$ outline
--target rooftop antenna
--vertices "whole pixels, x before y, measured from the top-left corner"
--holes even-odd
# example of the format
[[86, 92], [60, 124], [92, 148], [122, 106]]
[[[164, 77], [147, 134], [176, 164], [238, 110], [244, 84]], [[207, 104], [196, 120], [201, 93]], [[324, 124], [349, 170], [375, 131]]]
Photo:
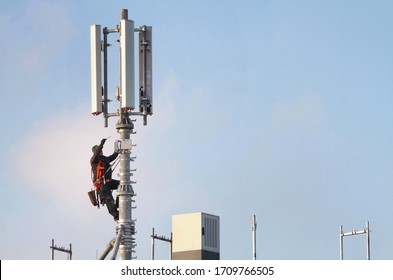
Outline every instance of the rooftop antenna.
[[257, 226], [256, 215], [253, 215], [252, 228], [252, 232], [253, 248], [253, 260], [256, 260], [256, 232]]
[[152, 232], [150, 236], [151, 238], [151, 260], [155, 260], [155, 239], [170, 243], [170, 259], [172, 259], [172, 248], [173, 250], [172, 241], [172, 232], [170, 238], [160, 235], [162, 236], [155, 234], [154, 226], [152, 229]]
[[[119, 167], [119, 174], [120, 182], [117, 192], [119, 203], [119, 217], [115, 240], [120, 240], [119, 251], [119, 260], [129, 260], [133, 258], [132, 253], [135, 253], [135, 219], [132, 219], [132, 203], [135, 195], [132, 185], [136, 183], [131, 180], [132, 172], [137, 170], [131, 170], [131, 152], [133, 145], [129, 135], [135, 134], [133, 121], [130, 116], [143, 116], [143, 125], [147, 125], [147, 116], [153, 114], [152, 103], [152, 27], [144, 25], [138, 28], [134, 28], [134, 21], [128, 19], [128, 9], [122, 9], [120, 13], [120, 22], [114, 29], [103, 28], [101, 38], [101, 26], [96, 24], [90, 26], [91, 50], [91, 79], [92, 115], [98, 115], [102, 114], [104, 118], [104, 127], [108, 127], [108, 117], [119, 117], [116, 126], [120, 139], [115, 142], [115, 148], [119, 155], [120, 160]], [[116, 93], [116, 98], [119, 102], [119, 107], [116, 112], [109, 112], [108, 86], [108, 43], [108, 34], [119, 33], [120, 53], [120, 85]], [[139, 111], [136, 112], [135, 98], [134, 41], [134, 32], [138, 32], [139, 66]]]
[[69, 245], [69, 249], [67, 249], [64, 247], [59, 247], [54, 243], [54, 239], [52, 239], [51, 246], [50, 245], [51, 253], [51, 259], [54, 260], [54, 251], [58, 251], [62, 252], [67, 253], [67, 258], [68, 260], [72, 260], [72, 246], [71, 242]]
[[366, 234], [366, 254], [367, 260], [370, 260], [370, 236], [369, 221], [367, 221], [366, 228], [365, 228], [362, 230], [353, 230], [350, 232], [343, 232], [343, 227], [341, 224], [340, 229], [340, 260], [343, 260], [343, 241], [345, 236], [352, 236], [362, 234]]

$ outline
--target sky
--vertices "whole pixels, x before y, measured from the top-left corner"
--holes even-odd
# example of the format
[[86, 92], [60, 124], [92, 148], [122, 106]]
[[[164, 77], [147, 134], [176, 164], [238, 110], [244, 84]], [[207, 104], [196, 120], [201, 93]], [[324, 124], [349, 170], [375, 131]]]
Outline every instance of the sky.
[[[115, 128], [117, 118], [111, 118], [106, 129], [102, 116], [92, 116], [90, 112], [90, 25], [99, 23], [102, 27], [115, 28], [120, 20], [120, 9], [126, 9], [135, 26], [148, 25], [153, 27], [153, 113], [145, 127], [136, 116], [133, 156], [137, 157], [133, 164], [137, 208], [132, 212], [136, 222], [136, 258], [150, 260], [151, 228], [159, 235], [170, 236], [172, 215], [201, 212], [220, 216], [220, 259], [252, 259], [252, 216], [257, 216], [257, 259], [277, 260], [336, 260], [340, 258], [340, 224], [346, 232], [364, 229], [369, 220], [371, 259], [393, 260], [393, 109], [393, 36], [393, 1], [250, 0], [246, 1], [171, 0], [117, 1], [22, 0], [4, 2], [0, 11], [0, 83], [1, 155], [0, 170], [2, 201], [0, 205], [0, 259], [46, 260], [51, 258], [51, 239], [58, 246], [73, 247], [73, 259], [96, 259], [115, 235], [116, 224], [105, 208], [97, 209], [90, 204], [87, 193], [91, 189], [90, 168], [91, 147], [110, 135], [103, 153], [112, 154], [114, 141], [119, 138]], [[119, 82], [117, 34], [109, 36], [109, 94], [113, 100]], [[344, 259], [366, 259], [366, 235], [344, 238]], [[169, 259], [169, 244], [156, 241], [156, 259]], [[66, 259], [65, 253], [55, 252], [55, 259]]]

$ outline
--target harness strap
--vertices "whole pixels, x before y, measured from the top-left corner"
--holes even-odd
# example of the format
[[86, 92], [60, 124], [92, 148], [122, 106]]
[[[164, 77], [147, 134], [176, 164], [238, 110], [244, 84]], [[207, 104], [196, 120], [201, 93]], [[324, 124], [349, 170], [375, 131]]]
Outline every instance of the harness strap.
[[103, 178], [105, 174], [104, 173], [104, 162], [100, 160], [99, 160], [98, 164], [97, 164], [95, 176], [95, 181], [93, 183], [96, 188], [97, 191], [99, 191], [103, 182]]

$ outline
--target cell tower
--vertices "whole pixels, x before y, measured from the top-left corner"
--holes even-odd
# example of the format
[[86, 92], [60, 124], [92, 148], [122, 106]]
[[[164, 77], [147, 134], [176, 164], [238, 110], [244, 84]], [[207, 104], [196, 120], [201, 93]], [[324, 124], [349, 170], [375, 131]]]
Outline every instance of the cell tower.
[[[129, 135], [134, 134], [134, 125], [131, 116], [143, 116], [143, 125], [147, 125], [147, 116], [153, 114], [152, 99], [152, 27], [144, 25], [134, 29], [134, 21], [128, 19], [128, 10], [122, 9], [120, 15], [120, 22], [114, 29], [102, 28], [103, 41], [101, 35], [101, 25], [91, 25], [90, 29], [91, 43], [91, 77], [92, 115], [104, 114], [104, 127], [108, 127], [108, 117], [118, 117], [116, 128], [120, 138], [115, 143], [115, 148], [119, 155], [119, 174], [120, 182], [117, 192], [119, 204], [119, 216], [118, 225], [116, 229], [117, 235], [115, 239], [120, 241], [115, 243], [115, 252], [119, 251], [119, 260], [129, 260], [133, 258], [132, 253], [135, 253], [135, 221], [132, 217], [134, 191], [132, 185], [136, 183], [131, 180], [132, 173], [131, 166], [131, 152], [133, 145]], [[119, 33], [120, 63], [120, 85], [116, 93], [116, 97], [119, 102], [119, 107], [115, 113], [108, 112], [108, 103], [112, 100], [108, 100], [108, 46], [108, 36], [112, 33]], [[134, 33], [139, 33], [138, 39], [139, 59], [139, 108], [136, 112], [135, 100]]]

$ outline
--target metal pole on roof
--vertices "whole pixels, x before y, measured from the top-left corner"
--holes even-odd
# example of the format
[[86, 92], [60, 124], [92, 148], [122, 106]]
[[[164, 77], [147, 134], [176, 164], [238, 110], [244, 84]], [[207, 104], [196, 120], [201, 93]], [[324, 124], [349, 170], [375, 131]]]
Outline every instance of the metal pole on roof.
[[256, 260], [257, 256], [256, 247], [256, 230], [257, 228], [256, 215], [253, 215], [252, 227], [252, 231], [253, 247], [253, 260]]
[[370, 235], [369, 222], [366, 223], [366, 228], [365, 228], [362, 230], [353, 230], [350, 232], [343, 232], [342, 225], [340, 227], [340, 260], [343, 260], [343, 238], [346, 236], [352, 236], [362, 234], [366, 234], [366, 256], [367, 260], [370, 260]]
[[154, 227], [152, 228], [151, 241], [151, 260], [154, 260], [155, 256], [155, 247], [154, 249], [155, 245], [155, 241], [154, 234], [155, 236], [154, 231]]
[[343, 260], [343, 227], [344, 226], [340, 225], [340, 260]]
[[370, 260], [370, 233], [369, 226], [369, 222], [368, 220], [366, 226], [367, 242], [367, 260]]

